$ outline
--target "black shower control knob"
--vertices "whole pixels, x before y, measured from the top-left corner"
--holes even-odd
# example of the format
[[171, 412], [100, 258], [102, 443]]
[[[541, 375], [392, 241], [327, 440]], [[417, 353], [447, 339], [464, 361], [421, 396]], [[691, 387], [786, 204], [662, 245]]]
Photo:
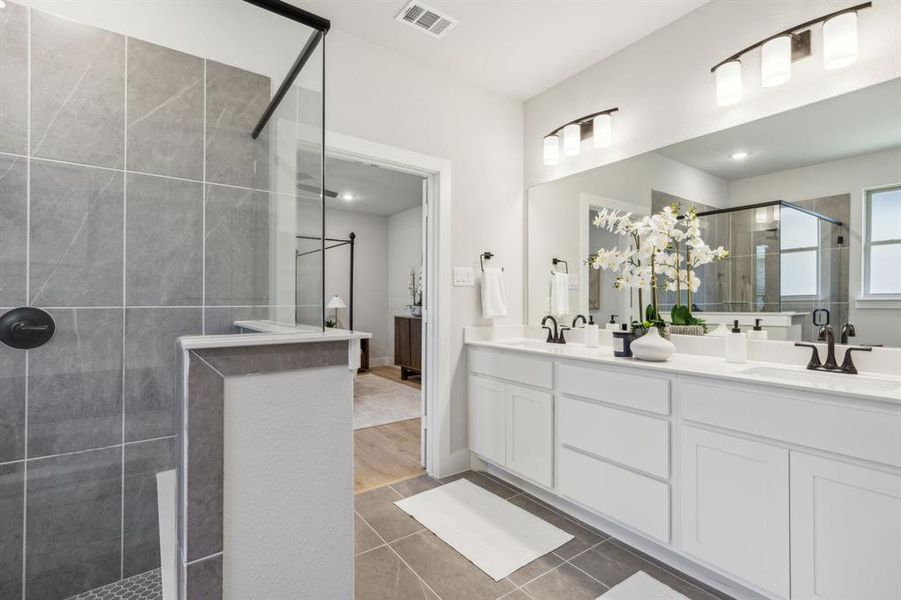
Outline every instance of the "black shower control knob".
[[41, 309], [33, 307], [19, 307], [11, 310], [0, 316], [0, 342], [17, 349], [30, 349], [38, 347], [48, 342], [53, 337], [55, 330], [55, 322], [49, 313]]

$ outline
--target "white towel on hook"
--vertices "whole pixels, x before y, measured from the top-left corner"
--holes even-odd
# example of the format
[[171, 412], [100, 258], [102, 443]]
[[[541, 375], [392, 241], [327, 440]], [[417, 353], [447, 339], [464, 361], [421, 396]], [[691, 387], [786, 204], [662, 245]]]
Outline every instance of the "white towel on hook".
[[481, 288], [482, 308], [483, 318], [490, 319], [507, 316], [507, 312], [505, 291], [503, 279], [503, 272], [501, 268], [486, 267], [483, 272]]
[[550, 295], [550, 313], [555, 316], [561, 316], [568, 315], [570, 311], [569, 302], [569, 273], [558, 271], [554, 271], [552, 275]]

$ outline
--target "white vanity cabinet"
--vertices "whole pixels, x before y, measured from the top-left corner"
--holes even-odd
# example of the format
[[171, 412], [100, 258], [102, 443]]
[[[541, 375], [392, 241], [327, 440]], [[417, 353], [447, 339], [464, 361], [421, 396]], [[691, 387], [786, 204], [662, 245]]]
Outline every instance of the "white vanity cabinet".
[[470, 434], [470, 446], [472, 451], [489, 460], [503, 466], [506, 462], [506, 413], [505, 384], [491, 379], [471, 374], [469, 390]]
[[681, 433], [682, 546], [686, 552], [775, 594], [783, 598], [789, 598], [790, 567], [789, 516], [789, 452], [783, 448], [685, 425]]
[[792, 451], [791, 456], [791, 600], [898, 600], [901, 596], [901, 476], [882, 471]]

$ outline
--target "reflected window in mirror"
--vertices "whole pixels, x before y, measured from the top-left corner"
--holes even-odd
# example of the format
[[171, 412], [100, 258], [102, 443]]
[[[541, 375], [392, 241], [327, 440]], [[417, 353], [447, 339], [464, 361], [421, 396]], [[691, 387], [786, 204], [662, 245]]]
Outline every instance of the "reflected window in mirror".
[[870, 296], [901, 296], [901, 226], [901, 185], [867, 190], [866, 195], [866, 229], [864, 283], [865, 295]]
[[819, 219], [807, 213], [784, 206], [780, 211], [781, 226], [780, 235], [781, 262], [780, 266], [781, 280], [781, 294], [783, 298], [808, 298], [817, 296], [818, 291], [819, 261]]

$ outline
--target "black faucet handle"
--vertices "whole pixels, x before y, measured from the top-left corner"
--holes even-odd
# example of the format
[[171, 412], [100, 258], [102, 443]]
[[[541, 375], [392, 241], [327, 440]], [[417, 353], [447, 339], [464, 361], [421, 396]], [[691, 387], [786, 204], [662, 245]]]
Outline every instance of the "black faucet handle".
[[794, 346], [800, 347], [804, 347], [811, 348], [812, 352], [811, 357], [806, 367], [807, 369], [812, 370], [819, 370], [822, 366], [819, 355], [817, 346], [809, 343], [795, 342]]
[[853, 346], [846, 349], [842, 365], [841, 366], [841, 372], [849, 374], [857, 374], [858, 370], [853, 363], [852, 356], [852, 351], [859, 351], [868, 352], [872, 351], [872, 347], [855, 347]]
[[554, 343], [555, 341], [552, 332], [552, 328], [549, 326], [543, 326], [542, 328], [548, 331], [548, 333], [546, 341], [548, 343]]
[[571, 329], [570, 327], [562, 326], [564, 327], [560, 327], [559, 332], [558, 343], [563, 344], [567, 343], [564, 336], [564, 332]]

